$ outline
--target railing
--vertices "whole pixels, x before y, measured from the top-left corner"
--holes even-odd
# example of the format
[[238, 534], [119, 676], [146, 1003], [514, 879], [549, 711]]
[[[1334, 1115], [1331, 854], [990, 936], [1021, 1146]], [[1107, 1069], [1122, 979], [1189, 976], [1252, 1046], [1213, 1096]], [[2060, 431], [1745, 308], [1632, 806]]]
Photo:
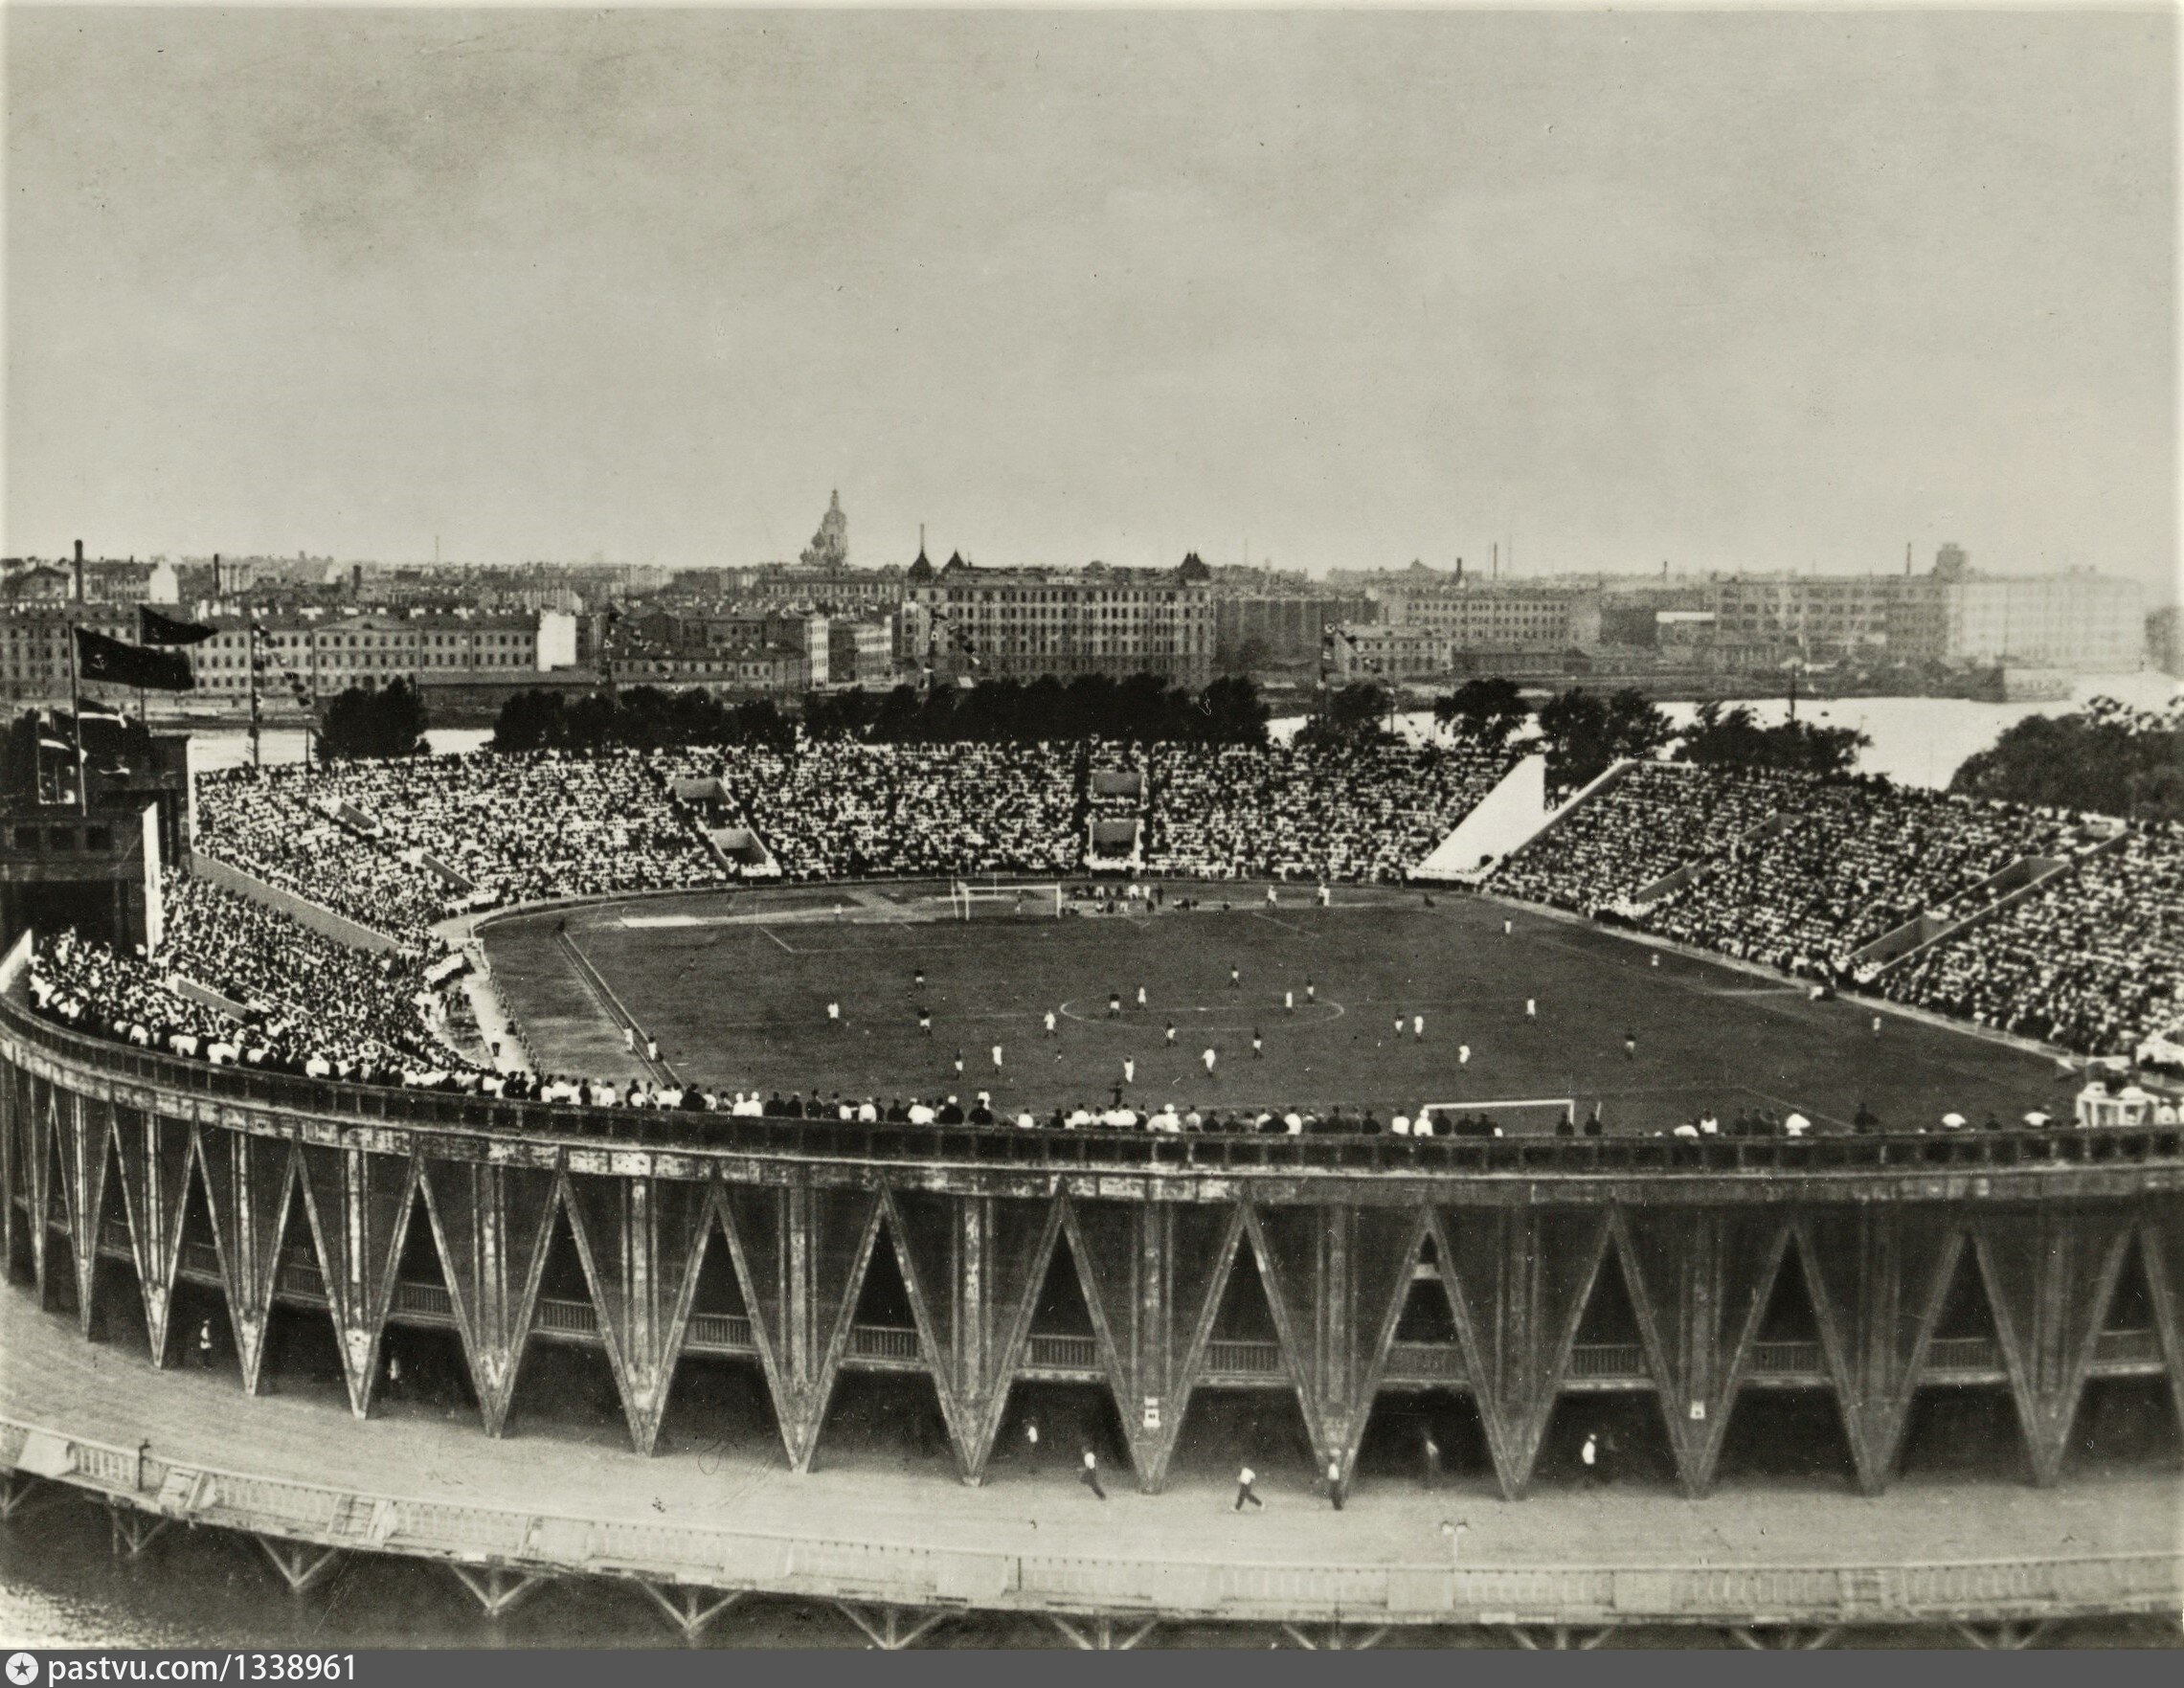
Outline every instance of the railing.
[[1281, 1563], [966, 1549], [553, 1514], [458, 1499], [383, 1497], [315, 1482], [179, 1463], [163, 1452], [99, 1443], [26, 1423], [0, 1420], [0, 1469], [10, 1468], [33, 1434], [42, 1442], [40, 1470], [96, 1497], [204, 1524], [374, 1552], [583, 1575], [668, 1577], [695, 1587], [748, 1587], [808, 1598], [883, 1599], [920, 1606], [941, 1602], [981, 1609], [1420, 1624], [1698, 1623], [1814, 1625], [1997, 1621], [2147, 1612], [2173, 1621], [2184, 1559], [2175, 1549], [2074, 1557], [1817, 1564], [1451, 1565], [1447, 1563]]
[[1641, 1343], [1581, 1343], [1572, 1345], [1568, 1376], [1579, 1379], [1651, 1379]]
[[847, 1349], [848, 1356], [855, 1359], [916, 1361], [921, 1358], [921, 1346], [916, 1329], [871, 1326], [856, 1326], [851, 1329]]
[[453, 1296], [444, 1286], [405, 1281], [396, 1283], [393, 1303], [394, 1312], [405, 1314], [449, 1319], [454, 1317]]
[[1997, 1340], [1989, 1337], [1965, 1337], [1961, 1338], [1935, 1338], [1929, 1341], [1924, 1369], [1928, 1373], [1947, 1372], [1991, 1372], [2002, 1369], [2003, 1360]]
[[2105, 1330], [2096, 1337], [2094, 1356], [2096, 1362], [2162, 1363], [2163, 1358], [2158, 1332], [2152, 1329]]
[[1026, 1364], [1036, 1368], [1082, 1371], [1098, 1371], [1101, 1365], [1096, 1338], [1087, 1336], [1034, 1334], [1027, 1340]]
[[588, 1302], [540, 1297], [536, 1305], [533, 1329], [559, 1334], [593, 1335], [598, 1330], [598, 1316], [596, 1308]]
[[752, 1321], [748, 1317], [738, 1315], [693, 1313], [689, 1319], [687, 1340], [690, 1347], [732, 1350], [748, 1352], [755, 1349]]
[[1286, 1370], [1278, 1341], [1210, 1339], [1206, 1346], [1205, 1369], [1208, 1374], [1220, 1376], [1282, 1376]]
[[1682, 1175], [1985, 1171], [2083, 1164], [2184, 1163], [2184, 1126], [2090, 1131], [2067, 1129], [1796, 1138], [1540, 1137], [1451, 1139], [1328, 1135], [1296, 1137], [1244, 1135], [1153, 1136], [1137, 1133], [935, 1127], [578, 1107], [358, 1085], [191, 1061], [70, 1031], [34, 1016], [20, 1000], [0, 997], [0, 1024], [9, 1035], [96, 1069], [103, 1077], [122, 1077], [181, 1092], [369, 1122], [579, 1147], [604, 1143], [795, 1157], [1113, 1172], [1364, 1171], [1425, 1175]]
[[1826, 1357], [1819, 1341], [1779, 1340], [1753, 1342], [1746, 1365], [1747, 1373], [1757, 1377], [1812, 1376], [1824, 1374]]
[[1385, 1375], [1399, 1381], [1425, 1379], [1457, 1381], [1466, 1377], [1467, 1369], [1460, 1345], [1452, 1342], [1395, 1342], [1390, 1346]]

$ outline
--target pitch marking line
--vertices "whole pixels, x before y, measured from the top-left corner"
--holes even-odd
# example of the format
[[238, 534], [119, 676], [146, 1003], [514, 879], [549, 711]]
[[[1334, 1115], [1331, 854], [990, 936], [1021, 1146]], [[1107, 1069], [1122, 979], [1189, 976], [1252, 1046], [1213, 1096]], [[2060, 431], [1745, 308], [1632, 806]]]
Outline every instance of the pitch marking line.
[[1307, 937], [1316, 935], [1308, 930], [1256, 910], [1249, 912], [1253, 917]]
[[786, 953], [796, 955], [802, 953], [794, 948], [765, 926], [760, 926], [756, 929]]

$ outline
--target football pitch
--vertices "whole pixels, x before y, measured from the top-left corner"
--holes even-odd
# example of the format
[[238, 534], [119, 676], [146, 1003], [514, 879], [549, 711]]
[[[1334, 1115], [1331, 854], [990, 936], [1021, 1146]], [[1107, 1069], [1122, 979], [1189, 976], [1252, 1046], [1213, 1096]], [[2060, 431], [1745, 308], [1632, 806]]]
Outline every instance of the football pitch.
[[[1811, 1002], [1801, 986], [1658, 949], [1598, 928], [1453, 892], [1343, 890], [1326, 910], [1297, 888], [1269, 909], [1261, 887], [1171, 888], [1169, 909], [1154, 915], [1032, 915], [951, 919], [944, 887], [892, 886], [699, 893], [513, 916], [484, 936], [501, 996], [549, 1069], [623, 1079], [644, 1070], [624, 1049], [621, 1014], [652, 1037], [678, 1078], [716, 1089], [929, 1099], [989, 1092], [1001, 1112], [1109, 1103], [1118, 1085], [1135, 1107], [1373, 1109], [1383, 1120], [1422, 1104], [1574, 1097], [1580, 1119], [1597, 1105], [1609, 1133], [1655, 1132], [1710, 1109], [1726, 1123], [1745, 1109], [1802, 1110], [1822, 1132], [1845, 1130], [1862, 1100], [1892, 1129], [1935, 1124], [1946, 1111], [2013, 1122], [2034, 1106], [2066, 1117], [2072, 1079], [2049, 1058], [1884, 1012], [1850, 1002]], [[1549, 1117], [1504, 1114], [1505, 1130], [1550, 1130]], [[1212, 905], [1177, 911], [1177, 893]]]

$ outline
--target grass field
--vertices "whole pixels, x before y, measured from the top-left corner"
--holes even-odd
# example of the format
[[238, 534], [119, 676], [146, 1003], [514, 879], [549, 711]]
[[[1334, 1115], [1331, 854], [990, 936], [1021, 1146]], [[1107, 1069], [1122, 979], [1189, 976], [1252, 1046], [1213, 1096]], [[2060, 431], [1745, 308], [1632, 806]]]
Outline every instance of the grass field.
[[[1128, 1095], [1139, 1107], [1164, 1099], [1222, 1109], [1278, 1104], [1391, 1113], [1428, 1103], [1571, 1095], [1616, 1133], [1655, 1131], [1709, 1108], [1726, 1120], [1745, 1108], [1801, 1109], [1823, 1130], [1844, 1130], [1862, 1098], [1892, 1127], [1934, 1123], [1948, 1110], [2012, 1121], [2034, 1105], [2066, 1115], [2069, 1082], [2050, 1060], [1960, 1033], [1884, 1014], [1850, 1002], [1809, 1001], [1800, 987], [1658, 950], [1598, 929], [1453, 893], [1347, 891], [1324, 911], [1295, 890], [1270, 911], [1260, 890], [1220, 888], [1235, 907], [1150, 916], [951, 920], [934, 887], [689, 895], [604, 905], [567, 915], [567, 935], [683, 1079], [720, 1088], [935, 1098], [989, 1091], [1004, 1110], [1108, 1100], [1133, 1060]], [[612, 1013], [563, 944], [551, 912], [492, 927], [486, 940], [504, 999], [547, 1066], [599, 1076], [637, 1074]], [[1219, 1052], [1210, 1082], [1200, 1062], [1207, 1046]], [[918, 1032], [919, 1003], [931, 1008], [932, 1036]], [[1109, 993], [1122, 995], [1124, 1013], [1109, 1018]]]

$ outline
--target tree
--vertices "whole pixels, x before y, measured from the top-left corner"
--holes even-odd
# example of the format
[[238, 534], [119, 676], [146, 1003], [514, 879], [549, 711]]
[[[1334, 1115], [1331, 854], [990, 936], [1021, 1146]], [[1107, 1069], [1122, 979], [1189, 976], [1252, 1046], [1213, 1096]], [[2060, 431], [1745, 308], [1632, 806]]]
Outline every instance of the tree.
[[1435, 722], [1460, 738], [1497, 752], [1530, 719], [1531, 711], [1516, 683], [1504, 676], [1471, 680], [1435, 701], [1433, 711]]
[[1298, 743], [1328, 744], [1378, 739], [1387, 736], [1384, 724], [1392, 707], [1391, 695], [1382, 686], [1371, 682], [1355, 682], [1331, 695], [1324, 712], [1312, 718], [1298, 731]]
[[1871, 743], [1867, 735], [1852, 728], [1828, 727], [1807, 720], [1788, 720], [1763, 729], [1748, 706], [1738, 705], [1725, 709], [1717, 702], [1700, 704], [1692, 724], [1684, 732], [1675, 754], [1677, 760], [1697, 765], [1751, 771], [1781, 771], [1831, 777], [1851, 774], [1859, 753]]
[[1537, 723], [1547, 749], [1549, 784], [1565, 792], [1586, 784], [1619, 759], [1650, 757], [1676, 738], [1676, 731], [1662, 710], [1635, 687], [1626, 687], [1605, 696], [1577, 687], [1557, 695], [1541, 708]]
[[428, 714], [413, 683], [399, 678], [381, 689], [351, 687], [339, 694], [328, 707], [319, 733], [319, 752], [327, 758], [390, 758], [424, 754]]
[[1986, 799], [2091, 812], [2141, 820], [2184, 820], [2184, 711], [2173, 708], [2166, 713], [2133, 710], [2105, 698], [2095, 700], [2083, 710], [2061, 716], [2028, 716], [2002, 731], [1994, 745], [1969, 757], [1955, 772], [1949, 791]]

